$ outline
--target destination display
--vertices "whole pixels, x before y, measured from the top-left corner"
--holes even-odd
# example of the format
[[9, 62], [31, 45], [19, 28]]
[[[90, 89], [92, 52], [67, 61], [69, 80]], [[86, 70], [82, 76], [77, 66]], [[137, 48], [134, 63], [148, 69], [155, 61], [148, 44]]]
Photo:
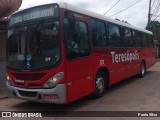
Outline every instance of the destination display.
[[29, 9], [16, 13], [12, 16], [11, 17], [9, 23], [9, 25], [11, 25], [22, 22], [26, 21], [33, 20], [40, 18], [51, 17], [57, 18], [59, 16], [59, 12], [58, 5], [52, 5], [54, 4], [50, 5], [41, 6]]

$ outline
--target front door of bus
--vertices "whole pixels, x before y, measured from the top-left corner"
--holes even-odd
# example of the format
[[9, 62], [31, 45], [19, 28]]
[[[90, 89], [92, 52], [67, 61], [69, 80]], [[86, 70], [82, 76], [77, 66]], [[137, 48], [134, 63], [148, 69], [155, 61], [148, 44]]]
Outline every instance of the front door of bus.
[[86, 57], [82, 58], [79, 58], [71, 60], [67, 60], [66, 65], [66, 78], [68, 82], [67, 83], [67, 95], [68, 93], [67, 98], [70, 101], [72, 101], [79, 98], [84, 96], [92, 92], [93, 90], [93, 80], [91, 75], [92, 71], [90, 61], [90, 57]]
[[66, 71], [67, 87], [67, 100], [70, 102], [77, 99], [82, 97], [92, 92], [93, 90], [93, 80], [91, 75], [92, 71], [91, 64], [90, 65], [91, 58], [89, 57], [90, 55], [90, 48], [89, 35], [87, 25], [85, 22], [77, 20], [72, 20], [66, 18], [65, 20], [64, 18], [64, 34], [66, 53]]

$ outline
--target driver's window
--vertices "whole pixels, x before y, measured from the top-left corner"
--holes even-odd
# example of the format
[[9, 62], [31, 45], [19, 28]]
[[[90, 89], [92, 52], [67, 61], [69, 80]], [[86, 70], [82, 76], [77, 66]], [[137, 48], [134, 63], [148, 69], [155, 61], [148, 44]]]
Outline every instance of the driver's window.
[[64, 32], [65, 42], [65, 46], [67, 50], [67, 57], [70, 59], [78, 58], [81, 57], [88, 56], [90, 51], [89, 50], [90, 46], [89, 45], [89, 39], [88, 35], [87, 24], [84, 22], [76, 20], [70, 20], [66, 18], [64, 20]]

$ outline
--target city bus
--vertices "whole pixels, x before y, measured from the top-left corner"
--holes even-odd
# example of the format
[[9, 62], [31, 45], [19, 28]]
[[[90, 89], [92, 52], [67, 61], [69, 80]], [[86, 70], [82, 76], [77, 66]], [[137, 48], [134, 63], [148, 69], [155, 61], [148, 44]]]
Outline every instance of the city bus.
[[17, 12], [10, 17], [8, 25], [7, 46], [7, 73], [6, 85], [10, 95], [16, 98], [32, 101], [44, 103], [67, 104], [84, 97], [90, 95], [96, 98], [102, 97], [109, 86], [135, 75], [139, 75], [140, 77], [144, 77], [147, 69], [154, 65], [155, 61], [155, 52], [153, 42], [153, 36], [152, 32], [139, 28], [133, 26], [129, 24], [116, 20], [85, 10], [73, 6], [67, 3], [64, 2], [60, 3], [56, 3], [38, 6], [30, 8]]

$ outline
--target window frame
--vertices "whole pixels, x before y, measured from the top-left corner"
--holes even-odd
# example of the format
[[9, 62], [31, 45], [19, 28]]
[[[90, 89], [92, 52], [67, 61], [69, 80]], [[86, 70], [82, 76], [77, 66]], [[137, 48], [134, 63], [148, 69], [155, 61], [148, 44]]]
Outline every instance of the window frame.
[[[130, 48], [134, 47], [134, 43], [133, 34], [133, 30], [129, 28], [125, 27], [122, 26], [122, 31], [121, 29], [122, 33], [121, 32], [122, 36], [122, 46], [125, 48]], [[130, 42], [133, 42], [128, 46], [129, 45], [125, 46], [124, 47], [124, 42], [125, 36], [124, 31], [125, 29], [129, 30], [131, 34], [130, 38]]]
[[[123, 46], [123, 42], [122, 31], [122, 27], [124, 27], [117, 24], [109, 22], [106, 24], [107, 32], [107, 48], [124, 48]], [[119, 33], [120, 37], [119, 35], [120, 42], [120, 46], [116, 46], [112, 47], [109, 46], [109, 29], [108, 25], [110, 24], [114, 26], [119, 28]], [[115, 44], [115, 43], [114, 42], [114, 44]]]
[[[141, 43], [141, 47], [143, 48], [147, 48], [148, 46], [148, 38], [146, 34], [147, 33], [141, 32], [140, 31]], [[144, 36], [145, 38], [146, 39], [143, 38]]]
[[[154, 44], [153, 35], [150, 34], [146, 34], [147, 36], [148, 48], [154, 48]], [[152, 45], [150, 45], [150, 43], [152, 40]]]
[[[63, 25], [62, 29], [63, 28], [62, 32], [63, 31], [64, 45], [65, 51], [65, 55], [68, 61], [69, 59], [70, 61], [84, 58], [89, 57], [91, 54], [91, 45], [90, 36], [90, 32], [88, 22], [87, 22], [83, 20], [74, 18], [75, 19], [71, 19], [67, 17], [64, 17], [62, 21], [62, 27]], [[87, 35], [88, 41], [88, 50], [87, 48], [88, 52], [88, 55], [81, 56], [79, 57], [69, 58], [67, 54], [68, 53], [67, 42], [65, 39], [64, 23], [64, 21], [65, 19], [68, 19], [69, 20], [82, 22], [86, 25], [86, 29], [88, 33], [88, 37]], [[79, 50], [76, 48], [74, 48], [75, 53], [79, 54], [78, 53]]]
[[[92, 40], [91, 38], [92, 43], [91, 41], [92, 45], [93, 46], [91, 47], [96, 48], [102, 49], [107, 48], [108, 44], [108, 31], [106, 27], [106, 22], [102, 20], [94, 18], [91, 18], [90, 20], [90, 28], [91, 36]], [[93, 35], [92, 28], [92, 22], [91, 24], [92, 21], [96, 21], [97, 22], [105, 24], [104, 25], [104, 27], [105, 33], [103, 37], [105, 36], [106, 38], [106, 46], [102, 47], [103, 46], [99, 47], [101, 46], [95, 46], [93, 40], [93, 38], [92, 33]]]
[[[141, 31], [135, 30], [133, 28], [132, 33], [133, 44], [133, 48], [142, 48], [141, 41], [142, 43], [141, 36]], [[137, 44], [135, 44], [136, 42], [135, 37], [134, 39], [133, 34], [134, 32], [140, 34], [138, 35], [139, 37], [140, 42], [139, 40], [139, 45], [138, 46], [134, 46]]]

